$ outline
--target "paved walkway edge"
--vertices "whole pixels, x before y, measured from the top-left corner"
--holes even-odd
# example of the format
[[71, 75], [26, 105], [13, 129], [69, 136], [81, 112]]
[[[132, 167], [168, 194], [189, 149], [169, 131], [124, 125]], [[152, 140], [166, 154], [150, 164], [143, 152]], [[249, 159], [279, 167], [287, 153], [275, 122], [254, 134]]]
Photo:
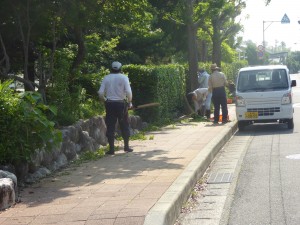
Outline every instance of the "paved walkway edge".
[[206, 145], [191, 162], [182, 173], [174, 182], [153, 207], [149, 211], [145, 218], [144, 225], [174, 225], [174, 224], [180, 213], [182, 205], [186, 202], [190, 194], [196, 183], [203, 175], [219, 151], [232, 136], [236, 132], [237, 128], [237, 123], [238, 122], [234, 121], [229, 124], [227, 124], [223, 131]]

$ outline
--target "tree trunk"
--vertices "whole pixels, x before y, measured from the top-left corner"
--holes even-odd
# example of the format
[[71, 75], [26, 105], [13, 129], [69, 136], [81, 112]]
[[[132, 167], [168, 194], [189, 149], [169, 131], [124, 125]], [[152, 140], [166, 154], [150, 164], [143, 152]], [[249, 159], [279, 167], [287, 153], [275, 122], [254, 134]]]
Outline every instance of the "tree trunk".
[[198, 84], [197, 76], [198, 66], [197, 44], [196, 39], [196, 30], [193, 25], [188, 25], [188, 54], [189, 68], [190, 86], [190, 91], [197, 89], [199, 85]]
[[[10, 70], [10, 59], [8, 55], [7, 54], [5, 45], [3, 41], [1, 33], [0, 34], [0, 42], [1, 46], [0, 48], [3, 56], [1, 57], [4, 57], [0, 59], [0, 66], [2, 67], [0, 73], [0, 81], [2, 77], [8, 75], [8, 73]], [[2, 62], [5, 66], [1, 66]]]
[[218, 24], [213, 23], [213, 35], [212, 40], [213, 44], [212, 61], [212, 62], [217, 64], [217, 66], [221, 67], [221, 43], [222, 43], [220, 30], [219, 26], [216, 25]]
[[[29, 1], [27, 1], [26, 8], [27, 13], [26, 14], [26, 20], [24, 21], [19, 17], [21, 16], [16, 14], [16, 15], [18, 19], [18, 23], [20, 31], [21, 38], [23, 43], [24, 65], [23, 64], [24, 72], [23, 70], [24, 75], [23, 76], [24, 80], [29, 81], [28, 64], [29, 66], [29, 46], [31, 34], [31, 25], [29, 15]], [[26, 82], [25, 81], [24, 86], [25, 91], [34, 91], [35, 89], [31, 82]], [[24, 26], [23, 27], [23, 22], [26, 25]]]
[[218, 20], [214, 20], [212, 21], [213, 31], [212, 40], [213, 44], [212, 61], [212, 62], [217, 64], [220, 68], [221, 66], [221, 58], [222, 60], [221, 49], [222, 40], [221, 33], [221, 29], [220, 22], [222, 22]]
[[34, 66], [36, 58], [35, 56], [34, 49], [33, 45], [32, 44], [29, 46], [28, 53], [28, 68], [27, 66], [28, 73], [28, 77], [29, 81], [34, 82], [35, 82], [35, 71]]
[[198, 81], [197, 77], [198, 65], [197, 42], [197, 27], [194, 22], [193, 19], [193, 13], [194, 11], [193, 6], [194, 2], [193, 0], [189, 0], [188, 2], [187, 0], [187, 9], [186, 14], [187, 20], [188, 40], [188, 53], [189, 73], [189, 84], [190, 90], [187, 91], [192, 91], [198, 88]]

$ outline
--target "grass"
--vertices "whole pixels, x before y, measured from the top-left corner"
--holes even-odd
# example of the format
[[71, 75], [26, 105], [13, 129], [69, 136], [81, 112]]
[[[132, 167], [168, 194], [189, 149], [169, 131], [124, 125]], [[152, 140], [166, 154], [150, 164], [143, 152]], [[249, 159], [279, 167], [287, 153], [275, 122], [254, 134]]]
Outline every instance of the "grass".
[[193, 114], [191, 116], [192, 118], [191, 122], [209, 122], [210, 120], [205, 118], [205, 117], [197, 115], [198, 114]]
[[108, 151], [108, 147], [104, 147], [94, 151], [87, 151], [80, 154], [79, 158], [73, 161], [72, 162], [73, 165], [78, 166], [85, 162], [91, 161], [95, 161], [100, 159], [104, 157], [105, 156], [105, 152]]
[[140, 132], [135, 134], [131, 136], [130, 135], [130, 140], [147, 140], [146, 135], [145, 137], [145, 132]]
[[154, 140], [154, 135], [150, 135], [149, 140]]

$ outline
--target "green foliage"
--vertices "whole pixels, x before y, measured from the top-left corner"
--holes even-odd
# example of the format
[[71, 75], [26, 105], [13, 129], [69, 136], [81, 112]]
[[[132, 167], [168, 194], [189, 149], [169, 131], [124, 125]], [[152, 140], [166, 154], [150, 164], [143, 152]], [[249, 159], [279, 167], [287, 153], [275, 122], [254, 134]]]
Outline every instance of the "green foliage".
[[161, 129], [160, 126], [154, 124], [149, 124], [145, 129], [144, 127], [143, 132], [147, 132], [158, 131]]
[[109, 70], [105, 68], [110, 67], [111, 59], [106, 56], [117, 57], [117, 53], [114, 53], [114, 49], [118, 43], [118, 38], [114, 38], [109, 41], [107, 40], [102, 40], [99, 34], [93, 33], [95, 34], [87, 35], [85, 39], [87, 51], [87, 56], [83, 63], [80, 67], [80, 71], [76, 73], [72, 80], [70, 76], [70, 69], [72, 61], [75, 56], [76, 46], [70, 45], [66, 48], [56, 51], [55, 60], [55, 67], [52, 82], [47, 91], [48, 101], [55, 105], [58, 109], [58, 114], [55, 121], [60, 125], [70, 125], [80, 119], [86, 119], [96, 115], [103, 114], [104, 110], [103, 104], [100, 104], [99, 98], [97, 92], [104, 75], [108, 74]]
[[228, 63], [232, 63], [236, 58], [236, 54], [237, 56], [236, 50], [231, 47], [225, 42], [223, 42], [222, 45], [222, 61]]
[[9, 87], [10, 81], [0, 83], [0, 140], [1, 138], [0, 147], [0, 163], [11, 163], [18, 162], [22, 160], [29, 160], [32, 153], [37, 149], [44, 149], [48, 150], [60, 143], [62, 139], [61, 132], [54, 128], [54, 122], [48, 120], [47, 115], [55, 115], [56, 111], [55, 107], [52, 107], [42, 104], [42, 100], [40, 94], [36, 92], [26, 92], [19, 94], [14, 93]]
[[101, 104], [99, 100], [91, 99], [92, 98], [88, 98], [86, 99], [81, 101], [80, 105], [79, 106], [80, 114], [80, 118], [83, 119], [88, 119], [92, 117], [97, 115], [101, 115], [104, 114], [105, 111], [104, 104]]
[[99, 99], [98, 93], [97, 93], [100, 87], [101, 82], [104, 76], [108, 74], [109, 72], [108, 70], [102, 67], [101, 68], [97, 73], [86, 74], [82, 74], [82, 75], [77, 77], [75, 83], [78, 87], [81, 87], [81, 92], [79, 98], [78, 96], [79, 100], [78, 111], [80, 119], [87, 119], [97, 115], [101, 115], [104, 114], [105, 110], [104, 104], [101, 103]]
[[133, 93], [133, 105], [137, 106], [143, 104], [154, 102], [159, 102], [161, 106], [136, 110], [136, 113], [141, 116], [142, 119], [148, 122], [152, 122], [163, 123], [177, 116], [177, 113], [183, 109], [183, 98], [185, 95], [185, 71], [183, 66], [179, 65], [150, 66], [149, 66], [129, 65], [122, 68], [128, 75], [130, 80]]
[[222, 64], [222, 68], [221, 66], [222, 72], [224, 72], [228, 81], [235, 83], [236, 79], [239, 69], [243, 67], [248, 66], [247, 61], [243, 60], [241, 61], [236, 61], [232, 63], [228, 64]]
[[95, 161], [104, 157], [105, 153], [105, 152], [104, 148], [101, 148], [96, 151], [88, 151], [81, 154], [79, 160], [81, 162], [89, 161], [91, 160]]
[[110, 38], [112, 39], [107, 40], [100, 36], [100, 34], [94, 33], [90, 34], [85, 36], [85, 44], [87, 52], [85, 62], [81, 65], [81, 69], [84, 74], [90, 74], [101, 73], [106, 73], [108, 72], [107, 68], [111, 65], [111, 61], [116, 58], [119, 58], [120, 53], [119, 52], [115, 50], [120, 41], [120, 37]]
[[300, 72], [300, 52], [298, 51], [296, 52], [292, 52], [292, 53], [288, 55], [287, 61], [287, 65], [290, 71], [290, 73], [298, 73], [299, 70]]
[[80, 117], [80, 112], [79, 107], [82, 88], [78, 85], [74, 84], [70, 79], [69, 72], [74, 54], [73, 46], [68, 47], [56, 52], [55, 59], [55, 68], [53, 73], [53, 77], [49, 86], [47, 90], [47, 95], [48, 101], [52, 104], [57, 107], [58, 111], [57, 115], [55, 119], [59, 125], [69, 125], [77, 121]]
[[145, 132], [139, 132], [135, 134], [131, 136], [130, 135], [130, 140], [147, 140], [146, 135], [145, 137]]
[[247, 60], [249, 65], [257, 65], [262, 64], [262, 60], [261, 60], [258, 58], [257, 45], [251, 41], [247, 41], [249, 42], [246, 42], [247, 47], [246, 48], [246, 52]]
[[199, 115], [195, 113], [191, 115], [192, 119], [191, 118], [191, 122], [206, 122], [211, 121], [207, 119], [202, 116]]

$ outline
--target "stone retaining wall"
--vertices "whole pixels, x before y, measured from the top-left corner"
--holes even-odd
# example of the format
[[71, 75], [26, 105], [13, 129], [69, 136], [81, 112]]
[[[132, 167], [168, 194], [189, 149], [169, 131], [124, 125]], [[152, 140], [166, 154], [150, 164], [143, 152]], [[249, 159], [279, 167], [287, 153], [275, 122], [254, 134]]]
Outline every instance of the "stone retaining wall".
[[[30, 163], [26, 162], [23, 162], [17, 165], [11, 166], [13, 165], [0, 166], [0, 188], [5, 189], [6, 193], [2, 199], [10, 202], [0, 202], [0, 210], [13, 205], [15, 200], [15, 193], [10, 193], [10, 188], [11, 182], [8, 181], [9, 178], [14, 184], [14, 192], [16, 191], [17, 183], [17, 177], [19, 183], [32, 183], [40, 179], [65, 166], [70, 162], [78, 158], [80, 154], [86, 151], [96, 151], [102, 146], [107, 146], [106, 129], [105, 121], [103, 117], [99, 116], [98, 117], [94, 117], [88, 120], [81, 120], [74, 125], [65, 127], [61, 129], [63, 137], [62, 143], [56, 148], [51, 151], [38, 150], [32, 155]], [[133, 134], [144, 128], [147, 124], [141, 121], [140, 116], [130, 116], [129, 118], [131, 134]], [[15, 179], [6, 175], [2, 175], [8, 170], [7, 174], [16, 174]], [[116, 127], [117, 132], [120, 136], [120, 131], [118, 125]], [[2, 169], [4, 173], [1, 173]], [[0, 189], [0, 194], [2, 193]]]

